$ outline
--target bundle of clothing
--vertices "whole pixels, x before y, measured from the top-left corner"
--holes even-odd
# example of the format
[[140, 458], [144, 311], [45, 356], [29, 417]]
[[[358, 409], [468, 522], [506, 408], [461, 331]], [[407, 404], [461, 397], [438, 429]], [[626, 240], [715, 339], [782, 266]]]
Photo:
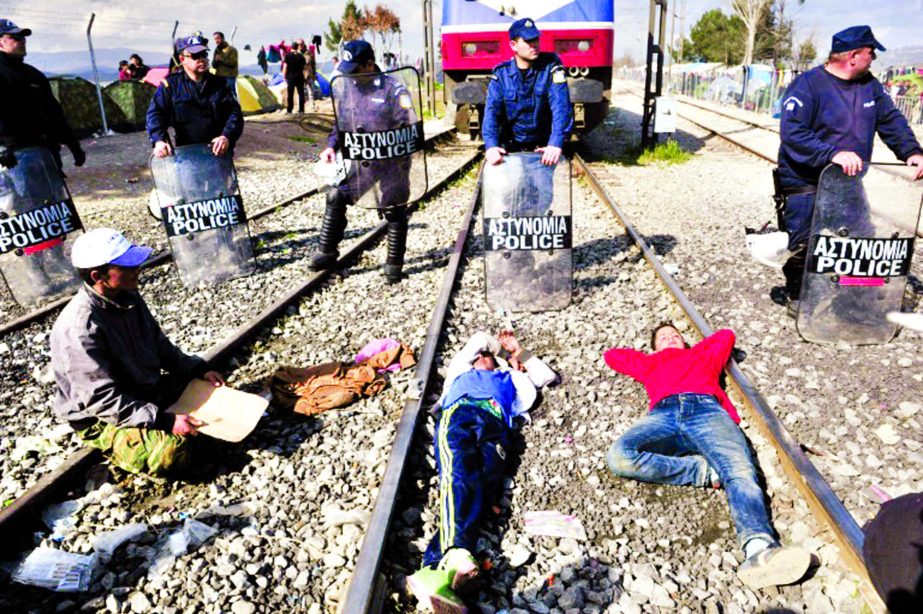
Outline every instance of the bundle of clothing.
[[268, 383], [275, 407], [305, 415], [316, 415], [330, 409], [346, 406], [361, 398], [375, 396], [388, 386], [388, 374], [416, 365], [416, 360], [412, 349], [405, 344], [391, 339], [379, 339], [368, 344], [359, 352], [352, 362], [337, 361], [309, 367], [286, 366], [279, 369], [272, 375]]

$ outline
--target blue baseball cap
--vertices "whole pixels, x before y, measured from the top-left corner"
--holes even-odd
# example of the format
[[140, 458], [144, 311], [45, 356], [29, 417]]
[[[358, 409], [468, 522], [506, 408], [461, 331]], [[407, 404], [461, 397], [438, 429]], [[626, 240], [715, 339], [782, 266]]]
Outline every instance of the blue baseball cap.
[[524, 40], [532, 40], [540, 37], [540, 32], [531, 18], [523, 18], [514, 22], [509, 29], [509, 33], [510, 41], [520, 37]]
[[178, 52], [188, 51], [190, 54], [208, 50], [208, 41], [202, 36], [195, 34], [193, 35], [176, 39], [175, 44]]
[[875, 38], [870, 27], [866, 25], [861, 25], [848, 28], [833, 35], [831, 50], [834, 53], [844, 52], [856, 49], [868, 47], [882, 51], [886, 51], [885, 47], [879, 42]]
[[13, 35], [30, 36], [32, 33], [31, 29], [18, 27], [15, 23], [7, 19], [0, 19], [0, 35]]
[[363, 40], [357, 40], [348, 42], [342, 47], [341, 54], [342, 61], [337, 68], [342, 74], [349, 74], [355, 71], [358, 67], [363, 65], [370, 61], [374, 61], [375, 57], [372, 47], [369, 43]]

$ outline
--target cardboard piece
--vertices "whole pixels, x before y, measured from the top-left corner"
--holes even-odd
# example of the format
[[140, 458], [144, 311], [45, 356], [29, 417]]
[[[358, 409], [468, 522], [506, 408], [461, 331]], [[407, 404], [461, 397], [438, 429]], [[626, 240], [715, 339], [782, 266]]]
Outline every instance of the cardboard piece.
[[194, 379], [188, 385], [178, 400], [166, 411], [170, 413], [191, 415], [206, 424], [198, 428], [200, 433], [226, 441], [239, 442], [252, 432], [268, 406], [268, 401], [260, 396], [236, 390], [226, 386], [217, 387], [205, 380]]

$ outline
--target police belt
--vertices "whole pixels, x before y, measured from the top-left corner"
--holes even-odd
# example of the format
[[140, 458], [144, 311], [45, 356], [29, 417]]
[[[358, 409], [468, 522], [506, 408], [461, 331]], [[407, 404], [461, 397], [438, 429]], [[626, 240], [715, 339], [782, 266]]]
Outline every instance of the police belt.
[[803, 186], [783, 187], [780, 188], [783, 196], [792, 196], [806, 194], [812, 194], [817, 192], [817, 186], [813, 185], [801, 185]]
[[543, 147], [543, 145], [536, 143], [526, 143], [512, 142], [504, 146], [504, 149], [509, 153], [530, 152], [534, 152], [538, 148]]
[[441, 413], [446, 414], [458, 408], [464, 406], [476, 408], [484, 411], [490, 415], [505, 423], [502, 407], [493, 399], [474, 399], [464, 396], [448, 407], [443, 409]]

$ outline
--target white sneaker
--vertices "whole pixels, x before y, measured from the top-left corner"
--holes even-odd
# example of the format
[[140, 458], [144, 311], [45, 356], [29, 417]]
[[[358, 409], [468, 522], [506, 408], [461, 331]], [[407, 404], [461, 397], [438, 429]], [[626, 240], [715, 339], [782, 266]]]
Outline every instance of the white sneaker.
[[811, 563], [811, 554], [805, 550], [795, 546], [777, 546], [762, 550], [749, 558], [740, 565], [737, 572], [738, 576], [743, 583], [752, 589], [760, 589], [772, 586], [791, 584], [803, 578]]

